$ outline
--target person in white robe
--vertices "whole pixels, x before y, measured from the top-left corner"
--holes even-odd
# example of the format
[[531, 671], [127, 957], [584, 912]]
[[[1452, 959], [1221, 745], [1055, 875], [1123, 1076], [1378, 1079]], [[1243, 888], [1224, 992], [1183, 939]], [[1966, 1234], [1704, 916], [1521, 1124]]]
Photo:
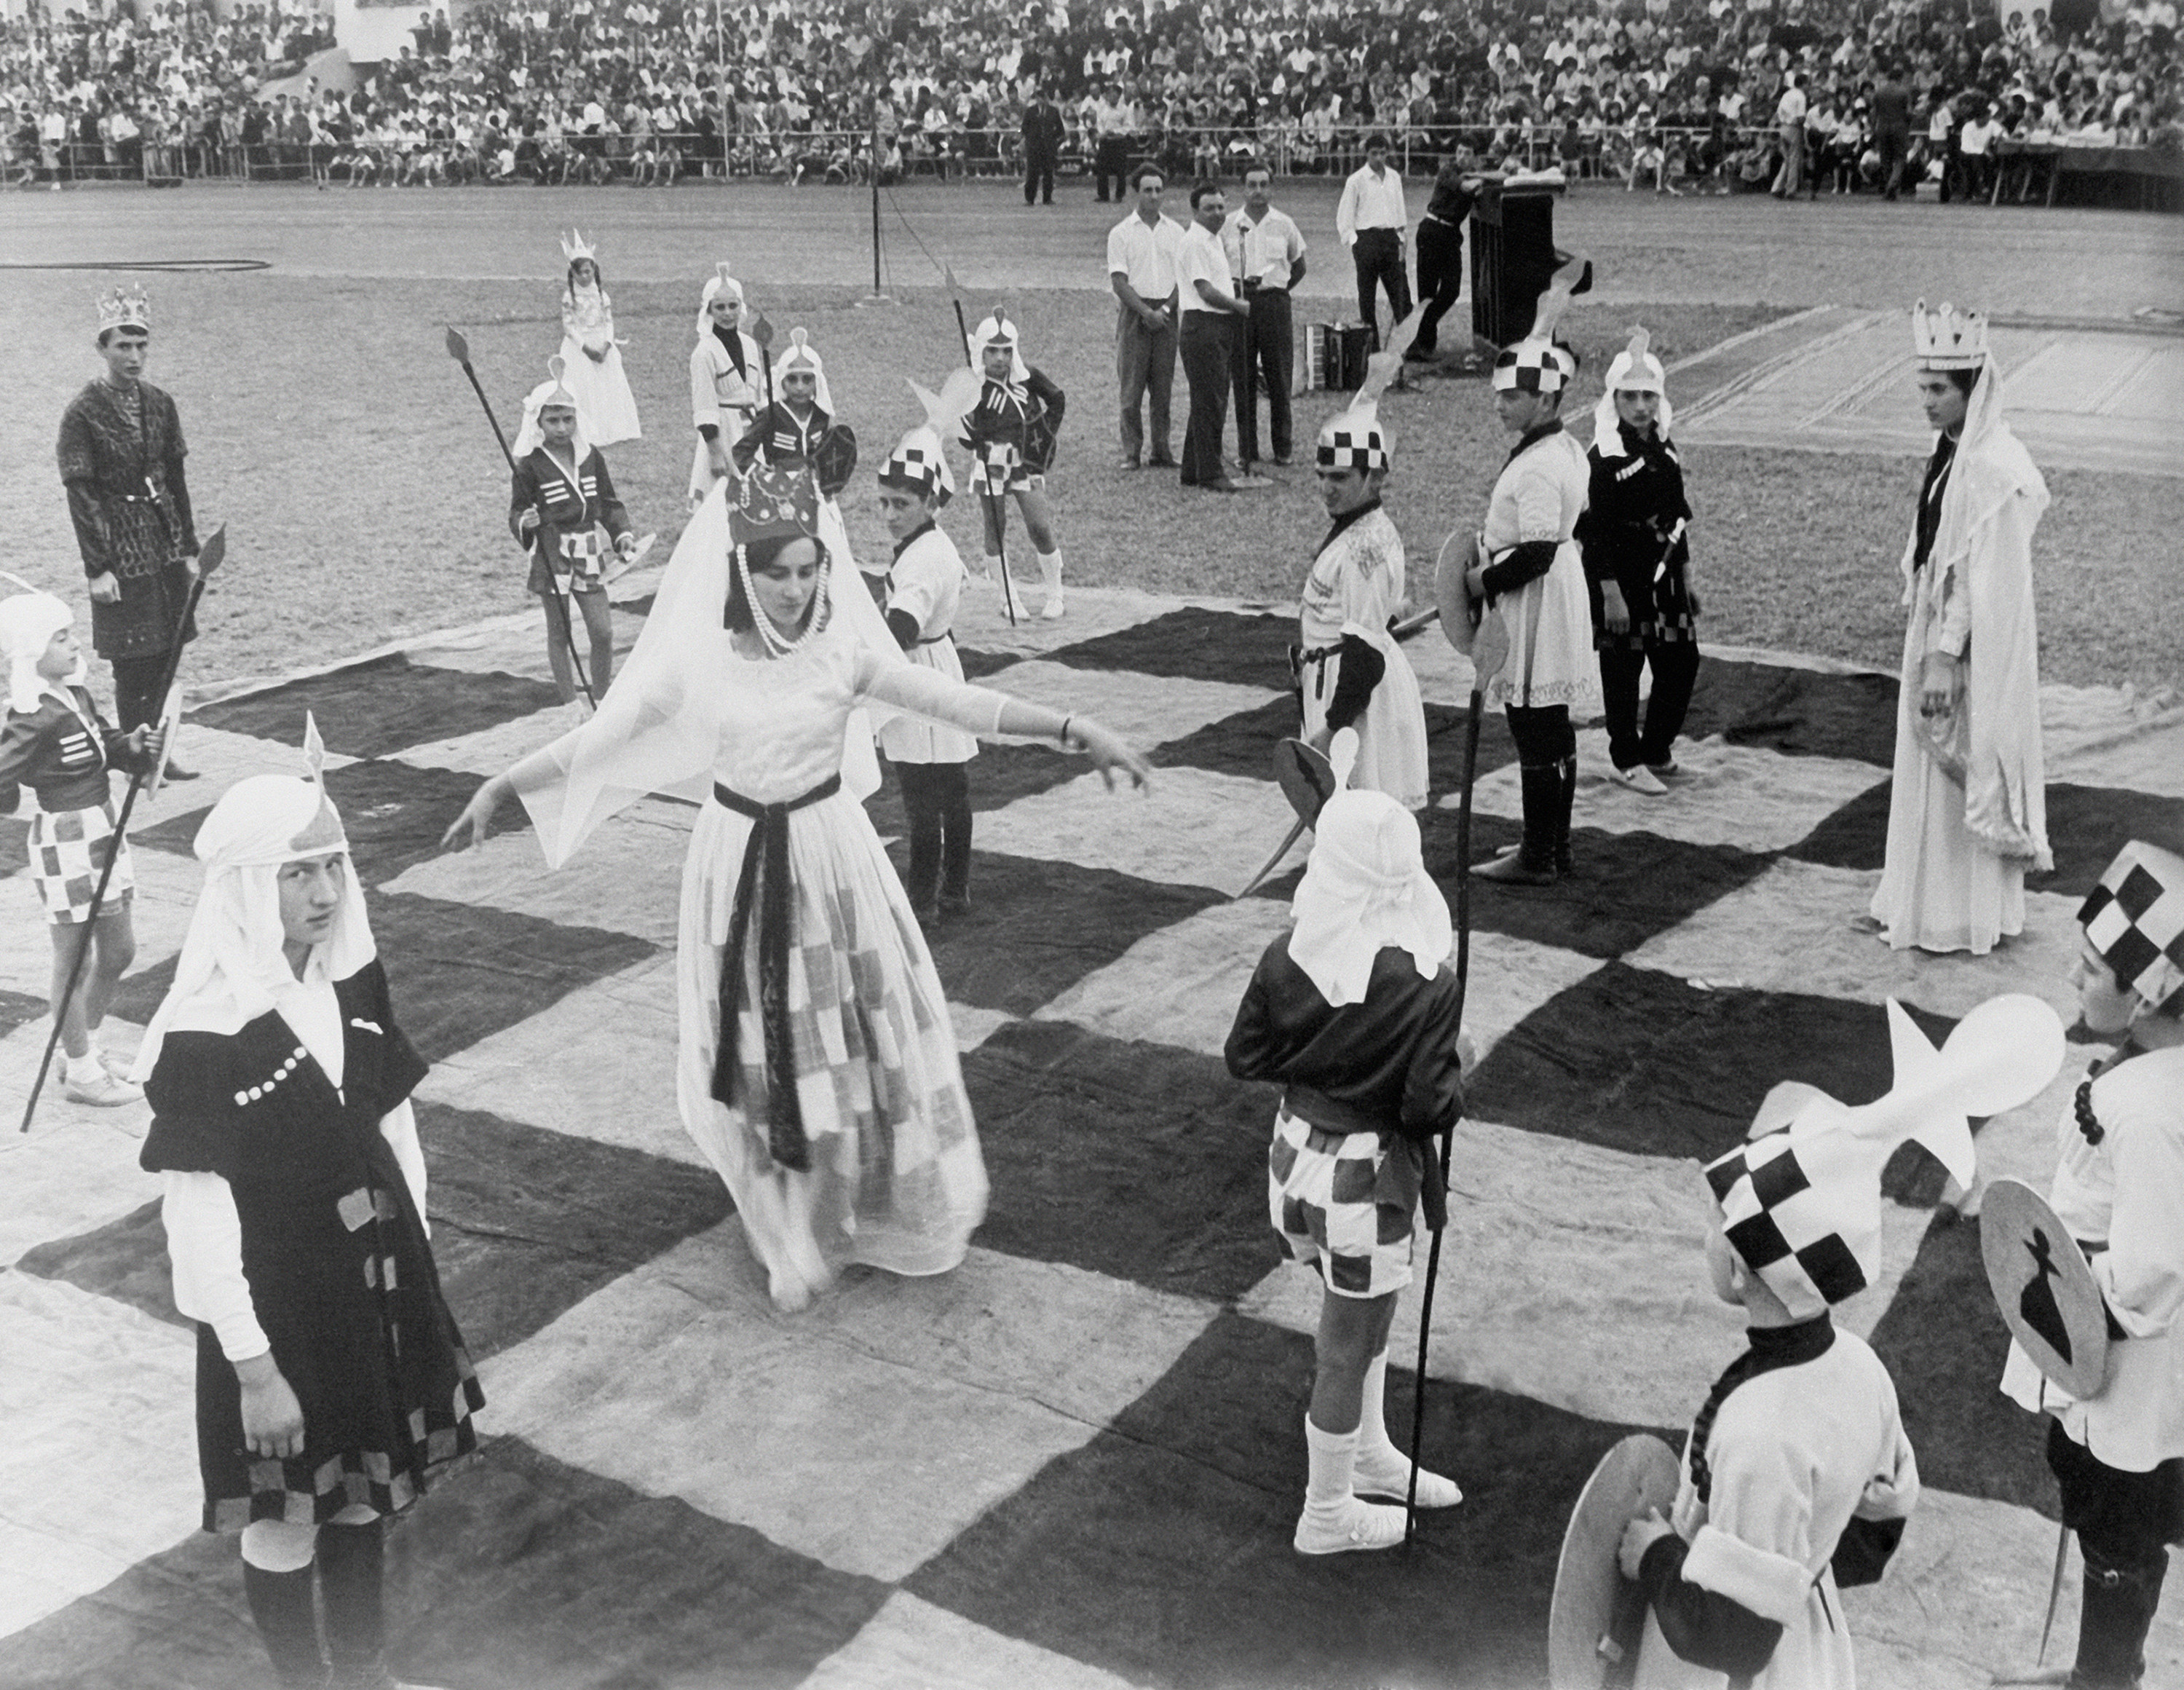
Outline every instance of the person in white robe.
[[558, 353], [568, 368], [564, 380], [576, 396], [579, 417], [586, 438], [595, 447], [606, 447], [643, 437], [633, 394], [622, 364], [620, 340], [616, 337], [610, 298], [605, 290], [595, 249], [574, 230], [560, 243], [568, 265], [560, 304], [564, 337]]

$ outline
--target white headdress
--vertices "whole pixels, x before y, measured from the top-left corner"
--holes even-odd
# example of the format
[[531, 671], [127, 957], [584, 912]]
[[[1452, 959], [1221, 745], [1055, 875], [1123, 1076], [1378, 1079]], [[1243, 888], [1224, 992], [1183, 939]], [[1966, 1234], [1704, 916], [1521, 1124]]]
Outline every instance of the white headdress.
[[[177, 963], [174, 983], [148, 1027], [131, 1075], [140, 1080], [153, 1072], [166, 1035], [181, 1030], [231, 1035], [276, 1007], [275, 990], [298, 978], [286, 958], [277, 881], [282, 864], [348, 850], [341, 819], [323, 788], [323, 749], [315, 723], [307, 719], [305, 748], [312, 766], [308, 775], [264, 774], [239, 780], [214, 805], [195, 836], [192, 852], [205, 867], [205, 878]], [[306, 978], [344, 979], [376, 956], [359, 884], [352, 867], [343, 876], [343, 895], [326, 939], [313, 947]]]
[[777, 386], [783, 376], [802, 370], [815, 375], [816, 384], [816, 404], [831, 416], [836, 414], [822, 361], [815, 348], [810, 345], [808, 330], [799, 326], [790, 331], [790, 347], [774, 366]]
[[1847, 1107], [1812, 1086], [1791, 1082], [1775, 1087], [1763, 1102], [1746, 1143], [1707, 1166], [1704, 1173], [1730, 1247], [1797, 1319], [1809, 1318], [1874, 1284], [1881, 1268], [1880, 1174], [1892, 1153], [1904, 1141], [1917, 1141], [1935, 1155], [1961, 1185], [1971, 1185], [1977, 1161], [1967, 1117], [1999, 1114], [2035, 1096], [2059, 1072], [2064, 1055], [2063, 1026], [2052, 1007], [2027, 994], [1989, 999], [1961, 1020], [1938, 1051], [1893, 999], [1886, 1003], [1896, 1076], [1889, 1094], [1864, 1106]]
[[1295, 921], [1286, 951], [1332, 1007], [1363, 1000], [1376, 957], [1390, 945], [1407, 951], [1422, 978], [1430, 978], [1448, 957], [1453, 943], [1453, 928], [1446, 900], [1424, 867], [1421, 834], [1415, 817], [1390, 796], [1375, 790], [1350, 789], [1346, 784], [1357, 752], [1357, 731], [1347, 728], [1334, 734], [1329, 756], [1338, 784], [1313, 823], [1313, 845], [1291, 907]]
[[729, 265], [722, 263], [716, 265], [716, 274], [709, 277], [703, 287], [696, 327], [701, 339], [711, 332], [713, 326], [710, 308], [716, 296], [725, 293], [733, 298], [738, 307], [735, 327], [740, 328], [746, 312], [746, 297], [741, 283], [731, 275]]
[[1674, 412], [1665, 392], [1665, 372], [1660, 360], [1650, 351], [1650, 334], [1642, 326], [1633, 330], [1625, 349], [1618, 354], [1607, 370], [1602, 396], [1595, 409], [1593, 445], [1607, 455], [1621, 456], [1615, 396], [1618, 392], [1647, 392], [1660, 395], [1657, 413], [1658, 431], [1662, 439], [1668, 438]]
[[578, 423], [573, 438], [574, 450], [580, 463], [589, 448], [583, 432], [582, 411], [574, 395], [565, 383], [566, 361], [557, 354], [548, 360], [549, 379], [532, 389], [525, 399], [521, 423], [512, 451], [519, 459], [542, 445], [543, 438], [539, 421], [540, 412], [549, 405], [576, 410]]
[[597, 247], [585, 242], [579, 231], [572, 228], [567, 234], [560, 237], [560, 245], [566, 263], [572, 264], [580, 259], [591, 260], [597, 265]]
[[1028, 371], [1021, 354], [1020, 338], [1016, 326], [998, 307], [994, 312], [980, 321], [972, 334], [972, 349], [979, 374], [984, 376], [984, 354], [989, 347], [1006, 346], [1011, 354], [1011, 367], [1007, 380], [1009, 386], [1020, 388], [1028, 381]]
[[43, 590], [33, 589], [0, 600], [0, 661], [4, 661], [9, 710], [27, 714], [38, 709], [41, 699], [50, 692], [68, 702], [64, 686], [81, 683], [87, 671], [81, 651], [75, 669], [64, 683], [55, 683], [38, 672], [37, 666], [56, 633], [73, 624], [74, 612], [65, 600]]
[[878, 483], [907, 488], [945, 505], [956, 489], [943, 442], [977, 401], [983, 383], [978, 372], [967, 367], [953, 371], [938, 395], [913, 381], [908, 383], [925, 413], [924, 421], [905, 433], [878, 472]]
[[1401, 358], [1416, 336], [1422, 306], [1394, 327], [1387, 347], [1368, 358], [1365, 376], [1347, 407], [1323, 425], [1317, 438], [1316, 461], [1318, 468], [1384, 471], [1391, 466], [1392, 438], [1378, 418], [1378, 401], [1400, 369]]
[[1986, 364], [1988, 357], [1987, 322], [1984, 315], [1969, 312], [1960, 314], [1947, 302], [1930, 312], [1923, 298], [1915, 304], [1911, 315], [1916, 364], [1921, 371], [1977, 370]]

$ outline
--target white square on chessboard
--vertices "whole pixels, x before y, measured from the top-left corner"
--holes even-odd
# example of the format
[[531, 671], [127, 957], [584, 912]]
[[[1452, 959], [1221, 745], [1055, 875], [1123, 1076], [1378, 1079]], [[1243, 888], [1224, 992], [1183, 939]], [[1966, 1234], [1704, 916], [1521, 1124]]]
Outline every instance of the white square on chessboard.
[[1152, 882], [1203, 886], [1233, 894], [1240, 890], [1295, 821], [1295, 814], [1273, 783], [1190, 767], [1156, 768], [1149, 793], [1119, 788], [1111, 794], [1096, 771], [978, 817], [974, 840], [980, 849], [1037, 860], [1060, 861], [1126, 873]]
[[547, 867], [534, 830], [517, 829], [493, 835], [479, 848], [448, 851], [415, 864], [381, 889], [505, 910], [564, 924], [627, 934], [669, 948], [676, 942], [682, 867], [696, 810], [665, 798], [639, 800], [599, 825], [581, 849], [559, 870]]
[[75, 1286], [17, 1272], [0, 1273], [0, 1419], [8, 1432], [0, 1448], [0, 1636], [10, 1635], [111, 1582], [134, 1564], [189, 1537], [200, 1524], [203, 1498], [195, 1459], [195, 1339], [191, 1332]]
[[922, 1280], [859, 1270], [800, 1314], [777, 1315], [733, 1218], [610, 1285], [483, 1368], [496, 1430], [517, 1433], [549, 1454], [654, 1495], [670, 1495], [840, 1570], [891, 1581], [902, 1580], [1056, 1457], [1079, 1447], [1165, 1374], [1218, 1312], [1214, 1307], [1066, 1266], [973, 1251], [956, 1271]]
[[[128, 901], [136, 951], [130, 972], [138, 973], [179, 953], [202, 884], [203, 870], [194, 859], [152, 849], [132, 841], [130, 855], [136, 884]], [[36, 890], [26, 867], [0, 882], [0, 899], [5, 899], [9, 919], [0, 920], [0, 988], [50, 1001], [53, 955], [51, 924], [45, 920]]]
[[1625, 962], [1717, 987], [1785, 991], [1879, 1004], [1890, 996], [1938, 1014], [1958, 1018], [1986, 999], [2007, 992], [2031, 992], [2046, 999], [2068, 1023], [2076, 1017], [2076, 996], [2065, 977], [2078, 952], [2078, 899], [2035, 892], [2025, 894], [2026, 929], [1983, 957], [1891, 950], [1868, 914], [1880, 873], [1817, 865], [1785, 857], [1744, 887], [1731, 891], [1624, 957]]
[[477, 731], [410, 747], [392, 755], [394, 760], [424, 767], [443, 768], [476, 774], [482, 778], [502, 772], [515, 761], [578, 726], [588, 712], [581, 703], [575, 706], [555, 705]]
[[[1703, 1254], [1708, 1199], [1696, 1160], [1638, 1155], [1468, 1118], [1457, 1127], [1451, 1160], [1450, 1221], [1435, 1301], [1428, 1371], [1616, 1423], [1669, 1426], [1686, 1423], [1713, 1378], [1741, 1347], [1742, 1314], [1713, 1296]], [[1883, 1203], [1884, 1270], [1878, 1284], [1837, 1308], [1838, 1322], [1864, 1335], [1878, 1319], [1915, 1253], [1929, 1215]], [[1240, 1312], [1299, 1332], [1315, 1330], [1322, 1292], [1311, 1270], [1284, 1263], [1240, 1299]], [[1390, 1353], [1415, 1360], [1418, 1298], [1399, 1298]], [[1423, 1280], [1430, 1237], [1420, 1225], [1414, 1248], [1413, 1277]]]
[[[977, 500], [967, 497], [953, 504], [951, 510], [966, 512], [970, 527], [953, 535], [971, 572], [960, 601], [953, 633], [960, 645], [980, 651], [1033, 656], [1133, 627], [1177, 611], [1189, 602], [1124, 588], [1091, 588], [1067, 586], [1067, 616], [1050, 621], [1028, 612], [1039, 596], [1035, 563], [1021, 539], [1013, 539], [1009, 555], [1017, 622], [1011, 626], [998, 581], [989, 580], [978, 534]], [[1231, 601], [1208, 601], [1209, 607], [1250, 611]]]
[[850, 1642], [823, 1659], [797, 1690], [1132, 1690], [1128, 1681], [1028, 1642], [995, 1632], [958, 1615], [898, 1589]]
[[[1576, 826], [1619, 833], [1641, 832], [1698, 845], [1727, 845], [1753, 852], [1780, 851], [1799, 842], [1839, 808], [1888, 778], [1886, 771], [1864, 761], [1786, 755], [1766, 749], [1731, 745], [1718, 738], [1679, 744], [1674, 756], [1685, 773], [1671, 779], [1666, 796], [1643, 795], [1612, 783], [1605, 731], [1587, 728], [1578, 734], [1580, 775], [1574, 817]], [[1479, 813], [1521, 819], [1519, 769], [1513, 762], [1478, 779], [1474, 803]], [[1441, 807], [1454, 808], [1457, 799], [1453, 794], [1439, 800]]]
[[1039, 658], [1013, 665], [993, 677], [993, 685], [1015, 698], [1063, 713], [1094, 716], [1142, 750], [1187, 736], [1212, 723], [1262, 707], [1280, 695], [1274, 689], [1147, 674], [1123, 670], [1084, 669]]
[[[0, 1121], [0, 1188], [8, 1195], [0, 1206], [0, 1270], [14, 1263], [26, 1250], [114, 1221], [160, 1195], [163, 1182], [136, 1165], [151, 1113], [146, 1102], [109, 1107], [70, 1102], [62, 1094], [58, 1054], [28, 1135], [16, 1130], [52, 1023], [43, 1018], [12, 1029], [0, 1041], [0, 1096], [13, 1106]], [[118, 1052], [134, 1052], [142, 1029], [110, 1019], [102, 1031], [102, 1043]]]
[[[141, 798], [131, 818], [131, 830], [209, 808], [231, 784], [247, 777], [268, 773], [309, 774], [309, 767], [302, 750], [306, 713], [299, 704], [293, 717], [292, 739], [277, 739], [235, 733], [202, 725], [185, 717], [176, 742], [175, 758], [201, 777], [197, 780], [165, 785], [156, 798]], [[348, 767], [359, 759], [328, 750], [323, 766], [329, 770]]]
[[[1245, 986], [1266, 946], [1290, 929], [1290, 908], [1286, 901], [1254, 897], [1217, 904], [1140, 940], [1116, 961], [1094, 972], [1036, 1012], [1039, 1018], [1069, 1021], [1117, 1040], [1158, 1042], [1220, 1057]], [[1546, 1001], [1602, 967], [1598, 960], [1519, 939], [1482, 934], [1474, 937], [1466, 1001], [1465, 1026], [1482, 1059], [1504, 1034]], [[1293, 862], [1305, 859], [1301, 843]]]

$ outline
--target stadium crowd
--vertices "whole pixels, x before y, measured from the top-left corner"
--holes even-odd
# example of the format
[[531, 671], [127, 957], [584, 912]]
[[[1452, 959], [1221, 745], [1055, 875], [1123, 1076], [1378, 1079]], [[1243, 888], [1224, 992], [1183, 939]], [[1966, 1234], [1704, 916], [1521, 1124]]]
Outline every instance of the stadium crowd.
[[1347, 170], [1368, 127], [1388, 131], [1412, 169], [1449, 153], [1653, 186], [1776, 187], [1792, 153], [1815, 189], [1879, 187], [1892, 84], [1902, 90], [1912, 170], [1976, 192], [1997, 140], [2014, 136], [2177, 149], [2184, 94], [2173, 0], [2067, 0], [2003, 20], [1975, 0], [1401, 0], [1351, 8], [1334, 0], [1146, 0], [1145, 6], [988, 0], [866, 5], [857, 0], [502, 0], [420, 14], [398, 58], [362, 70], [355, 87], [265, 92], [332, 39], [325, 14], [283, 0], [215, 15], [203, 4], [136, 0], [136, 9], [10, 19], [0, 40], [0, 111], [13, 183], [141, 172], [304, 176], [360, 185], [620, 179], [666, 186], [686, 176], [762, 175], [790, 181], [866, 179], [876, 134], [881, 176], [1013, 170], [1026, 106], [1044, 90], [1061, 105], [1067, 160], [1089, 161], [1103, 148], [1195, 175], [1255, 155], [1288, 172]]

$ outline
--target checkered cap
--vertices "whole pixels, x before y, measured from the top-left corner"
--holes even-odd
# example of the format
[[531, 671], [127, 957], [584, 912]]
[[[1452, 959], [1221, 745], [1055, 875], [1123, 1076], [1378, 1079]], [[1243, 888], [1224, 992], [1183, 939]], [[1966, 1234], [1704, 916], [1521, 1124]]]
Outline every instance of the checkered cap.
[[1367, 471], [1384, 471], [1390, 467], [1390, 456], [1385, 436], [1374, 419], [1351, 412], [1335, 417], [1319, 432], [1317, 447], [1317, 462], [1319, 468]]
[[1497, 357], [1491, 382], [1496, 391], [1523, 391], [1552, 393], [1563, 392], [1575, 376], [1575, 358], [1567, 347], [1545, 339], [1529, 338], [1504, 349]]
[[923, 497], [937, 497], [944, 505], [952, 494], [955, 487], [940, 438], [932, 427], [922, 425], [905, 434], [883, 466], [877, 478], [881, 485], [906, 488]]
[[1725, 1239], [1741, 1259], [1774, 1292], [1794, 1318], [1807, 1319], [1866, 1288], [1880, 1269], [1881, 1218], [1878, 1179], [1869, 1147], [1850, 1132], [1825, 1129], [1801, 1137], [1785, 1128], [1747, 1142], [1705, 1167], [1705, 1178], [1722, 1213]]
[[2134, 991], [2150, 1006], [2161, 1009], [2184, 988], [2184, 858], [2138, 840], [2126, 846], [2085, 900], [2078, 916], [2091, 944], [2114, 973], [2119, 984]]

